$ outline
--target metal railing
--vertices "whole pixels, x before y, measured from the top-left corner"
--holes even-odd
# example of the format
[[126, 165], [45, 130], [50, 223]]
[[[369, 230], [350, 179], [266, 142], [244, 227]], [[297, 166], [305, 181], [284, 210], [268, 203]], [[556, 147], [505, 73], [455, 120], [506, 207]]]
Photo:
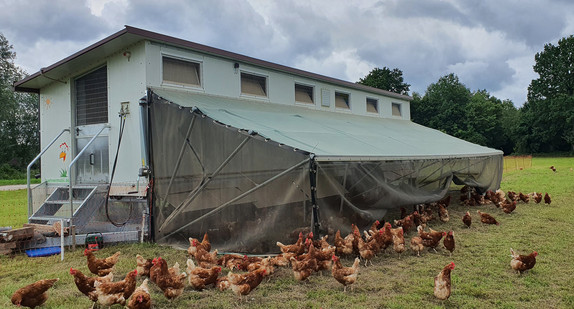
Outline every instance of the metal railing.
[[70, 132], [69, 128], [62, 130], [41, 152], [31, 161], [27, 167], [27, 184], [28, 206], [28, 218], [32, 215], [33, 211], [32, 195], [31, 188], [31, 175], [30, 177], [31, 169], [32, 165], [55, 143], [64, 132]]
[[70, 215], [70, 221], [69, 223], [71, 227], [73, 224], [73, 216], [74, 212], [73, 205], [73, 169], [71, 169], [85, 151], [105, 129], [110, 128], [109, 124], [102, 127], [89, 141], [75, 157], [71, 162], [68, 167], [67, 174], [69, 178], [69, 193]]

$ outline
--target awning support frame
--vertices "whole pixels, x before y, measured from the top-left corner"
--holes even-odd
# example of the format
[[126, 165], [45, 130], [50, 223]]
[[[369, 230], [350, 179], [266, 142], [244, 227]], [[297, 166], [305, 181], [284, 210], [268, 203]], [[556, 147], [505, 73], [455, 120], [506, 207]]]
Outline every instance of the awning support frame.
[[188, 129], [180, 149], [180, 152], [177, 160], [171, 177], [164, 197], [164, 201], [163, 206], [167, 203], [167, 199], [170, 193], [171, 187], [178, 171], [184, 154], [187, 143], [187, 139], [188, 139], [192, 131], [192, 130], [196, 117], [195, 113], [194, 113], [192, 118]]
[[187, 199], [178, 206], [176, 208], [164, 221], [158, 230], [161, 231], [168, 224], [186, 207], [197, 197], [202, 190], [204, 188], [214, 179], [227, 164], [231, 161], [250, 139], [253, 135], [248, 135], [218, 167], [212, 174], [208, 176], [206, 180], [195, 190], [191, 191]]
[[259, 189], [264, 187], [275, 180], [283, 176], [305, 164], [311, 160], [308, 158], [291, 167], [278, 174], [238, 196], [226, 202], [196, 219], [186, 224], [157, 240], [159, 242], [181, 231], [191, 225], [196, 223], [204, 218], [217, 212], [239, 200], [248, 195]]

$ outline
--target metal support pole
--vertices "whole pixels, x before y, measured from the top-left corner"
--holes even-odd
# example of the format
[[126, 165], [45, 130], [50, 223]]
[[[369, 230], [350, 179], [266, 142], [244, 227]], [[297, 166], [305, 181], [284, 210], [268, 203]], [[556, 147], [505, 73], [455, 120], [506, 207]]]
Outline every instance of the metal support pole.
[[312, 220], [312, 230], [315, 235], [319, 235], [320, 228], [319, 211], [319, 207], [317, 204], [317, 163], [315, 160], [315, 154], [310, 154], [309, 166], [309, 170], [310, 188], [312, 209], [313, 213]]
[[144, 241], [145, 222], [146, 215], [145, 212], [142, 212], [142, 217], [141, 230], [140, 243], [143, 243]]
[[61, 254], [61, 261], [65, 260], [64, 259], [64, 223], [63, 219], [60, 219], [60, 224], [61, 228], [60, 235], [61, 246], [60, 244]]

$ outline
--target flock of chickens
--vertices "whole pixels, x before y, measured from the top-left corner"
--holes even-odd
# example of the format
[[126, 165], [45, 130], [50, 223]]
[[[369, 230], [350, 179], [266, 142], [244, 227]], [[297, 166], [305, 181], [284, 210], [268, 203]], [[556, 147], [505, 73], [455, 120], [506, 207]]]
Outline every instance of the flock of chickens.
[[[132, 308], [151, 308], [152, 304], [148, 283], [153, 281], [163, 292], [165, 297], [171, 300], [181, 295], [187, 282], [194, 290], [202, 290], [212, 285], [222, 291], [229, 289], [240, 297], [248, 294], [260, 284], [264, 278], [272, 274], [276, 267], [291, 267], [295, 279], [303, 281], [314, 273], [330, 270], [333, 278], [344, 286], [344, 291], [357, 281], [361, 259], [367, 265], [376, 255], [390, 247], [400, 256], [407, 250], [404, 234], [415, 227], [418, 234], [410, 239], [410, 249], [418, 256], [426, 248], [436, 251], [442, 240], [443, 246], [452, 254], [455, 248], [454, 231], [435, 231], [430, 227], [425, 231], [428, 222], [435, 219], [434, 213], [438, 213], [438, 219], [445, 223], [450, 220], [448, 212], [451, 196], [434, 203], [417, 205], [411, 214], [401, 207], [401, 220], [394, 220], [395, 228], [388, 221], [379, 229], [380, 221], [375, 221], [369, 229], [362, 233], [353, 223], [351, 232], [343, 238], [339, 230], [335, 233], [332, 245], [327, 242], [328, 235], [316, 240], [312, 232], [305, 236], [301, 232], [296, 243], [287, 245], [276, 242], [282, 253], [274, 257], [262, 258], [236, 254], [227, 254], [219, 256], [217, 250], [212, 251], [207, 232], [201, 241], [190, 237], [186, 272], [182, 272], [177, 262], [170, 269], [164, 258], [146, 259], [140, 255], [136, 256], [137, 267], [128, 273], [123, 280], [113, 282], [113, 268], [120, 256], [120, 252], [103, 259], [95, 257], [89, 248], [84, 251], [89, 271], [96, 276], [86, 276], [80, 270], [71, 268], [70, 272], [79, 291], [95, 303], [107, 306], [118, 304]], [[527, 203], [532, 199], [537, 203], [543, 201], [550, 205], [551, 199], [547, 192], [543, 198], [541, 193], [522, 194], [509, 191], [489, 191], [484, 195], [478, 194], [474, 188], [465, 186], [461, 190], [461, 203], [468, 205], [480, 205], [492, 203], [507, 213], [514, 211], [519, 201]], [[47, 302], [47, 292], [60, 278], [39, 281], [19, 289], [14, 293], [11, 300], [14, 305], [33, 308]], [[434, 296], [443, 300], [449, 298], [451, 293], [450, 273], [456, 267], [452, 262], [443, 268], [434, 279]], [[511, 268], [521, 273], [535, 266], [537, 251], [527, 255], [519, 255], [511, 249]], [[481, 223], [500, 225], [493, 216], [478, 210]], [[344, 267], [339, 256], [355, 256], [352, 266]], [[470, 213], [466, 212], [461, 221], [469, 228], [473, 222]], [[136, 276], [146, 277], [140, 286], [136, 287]], [[223, 267], [230, 269], [226, 276], [220, 276]]]

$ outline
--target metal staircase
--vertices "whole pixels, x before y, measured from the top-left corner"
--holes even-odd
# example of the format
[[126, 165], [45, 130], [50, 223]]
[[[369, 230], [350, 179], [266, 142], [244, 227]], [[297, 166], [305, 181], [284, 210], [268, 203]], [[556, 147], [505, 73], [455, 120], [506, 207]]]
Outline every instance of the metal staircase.
[[67, 221], [72, 218], [75, 225], [84, 225], [93, 211], [93, 206], [92, 208], [86, 206], [91, 198], [95, 196], [97, 186], [77, 186], [73, 187], [72, 192], [71, 207], [70, 204], [69, 190], [67, 186], [65, 187], [60, 187], [55, 190], [29, 219], [29, 223], [46, 224], [51, 225], [57, 221], [63, 220]]

